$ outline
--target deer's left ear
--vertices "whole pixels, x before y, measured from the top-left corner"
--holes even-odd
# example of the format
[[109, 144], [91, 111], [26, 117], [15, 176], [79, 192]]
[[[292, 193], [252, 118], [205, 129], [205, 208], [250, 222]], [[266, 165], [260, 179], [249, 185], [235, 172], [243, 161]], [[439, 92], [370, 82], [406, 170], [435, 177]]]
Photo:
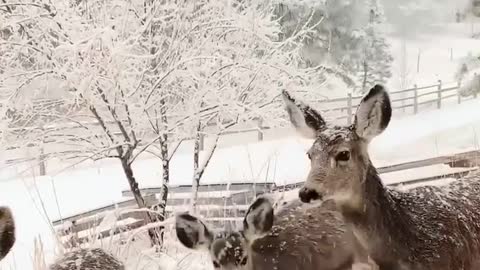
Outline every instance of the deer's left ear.
[[186, 247], [191, 249], [200, 250], [202, 249], [207, 250], [213, 240], [213, 235], [209, 228], [199, 219], [187, 213], [182, 213], [176, 216], [176, 234], [179, 241]]
[[375, 137], [383, 132], [390, 122], [392, 113], [391, 103], [388, 94], [383, 86], [376, 84], [361, 101], [355, 116], [354, 129], [358, 136], [369, 142]]

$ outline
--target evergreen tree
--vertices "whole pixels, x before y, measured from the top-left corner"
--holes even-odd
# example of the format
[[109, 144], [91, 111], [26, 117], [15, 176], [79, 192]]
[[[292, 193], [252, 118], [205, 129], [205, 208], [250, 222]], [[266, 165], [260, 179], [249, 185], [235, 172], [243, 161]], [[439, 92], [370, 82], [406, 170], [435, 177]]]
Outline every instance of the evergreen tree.
[[390, 77], [392, 76], [391, 69], [393, 58], [390, 53], [390, 47], [385, 38], [385, 34], [382, 28], [384, 23], [384, 15], [382, 7], [378, 0], [369, 0], [369, 20], [367, 25], [364, 30], [363, 51], [363, 57], [361, 63], [359, 74], [359, 87], [362, 92], [364, 92], [375, 84], [380, 83], [385, 84]]
[[361, 5], [363, 1], [357, 0], [327, 0], [323, 1], [313, 0], [282, 0], [277, 3], [275, 12], [281, 25], [284, 39], [288, 38], [295, 34], [298, 29], [305, 24], [312, 27], [309, 37], [303, 41], [304, 45], [302, 52], [306, 66], [312, 66], [327, 63], [336, 68], [345, 83], [351, 87], [355, 87], [355, 75], [357, 71], [363, 55], [362, 47], [364, 35], [362, 35], [362, 21], [364, 22], [367, 15]]

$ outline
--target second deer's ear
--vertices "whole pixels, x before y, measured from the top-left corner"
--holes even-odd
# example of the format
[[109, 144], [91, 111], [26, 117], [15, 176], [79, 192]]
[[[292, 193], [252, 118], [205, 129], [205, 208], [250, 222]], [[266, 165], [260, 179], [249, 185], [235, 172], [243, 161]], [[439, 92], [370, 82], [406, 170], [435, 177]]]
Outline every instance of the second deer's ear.
[[269, 199], [265, 197], [259, 197], [249, 208], [247, 212], [243, 222], [245, 238], [250, 242], [254, 241], [255, 239], [260, 238], [266, 235], [271, 229], [273, 225], [274, 217], [274, 213], [273, 206]]
[[213, 235], [206, 225], [202, 221], [195, 217], [187, 213], [183, 213], [176, 216], [176, 233], [177, 237], [182, 244], [186, 247], [192, 249], [198, 250], [203, 249], [208, 249], [213, 240]]
[[287, 91], [283, 91], [282, 94], [286, 107], [287, 112], [289, 116], [291, 122], [298, 132], [305, 137], [310, 138], [315, 138], [318, 132], [326, 128], [326, 123], [319, 113], [307, 105], [295, 100]]

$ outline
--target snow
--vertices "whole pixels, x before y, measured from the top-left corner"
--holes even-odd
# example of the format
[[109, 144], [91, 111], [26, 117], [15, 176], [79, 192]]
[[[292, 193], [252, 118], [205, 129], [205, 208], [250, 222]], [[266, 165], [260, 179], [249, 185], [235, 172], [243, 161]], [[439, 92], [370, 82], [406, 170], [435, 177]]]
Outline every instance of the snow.
[[[198, 198], [227, 198], [232, 196], [232, 195], [244, 193], [250, 190], [242, 189], [244, 190], [219, 191], [216, 191], [198, 192]], [[191, 197], [189, 193], [191, 193], [189, 192], [187, 193], [177, 193], [169, 195], [169, 198], [176, 199], [188, 199]]]
[[[457, 24], [445, 24], [441, 26], [441, 32], [423, 33], [417, 36], [413, 39], [406, 39], [405, 43], [406, 51], [406, 66], [404, 71], [402, 71], [402, 38], [398, 37], [391, 37], [390, 40], [395, 61], [392, 66], [393, 75], [388, 84], [389, 88], [394, 89], [401, 89], [405, 87], [409, 88], [415, 84], [419, 86], [435, 84], [439, 79], [445, 82], [456, 82], [455, 75], [460, 65], [460, 60], [470, 53], [476, 53], [475, 48], [480, 47], [480, 40], [470, 38], [472, 25], [469, 23], [461, 23]], [[406, 77], [407, 85], [401, 87], [402, 76]], [[417, 72], [417, 63], [419, 51], [420, 53], [420, 65], [419, 72]]]
[[389, 126], [382, 135], [374, 139], [370, 147], [370, 152], [377, 166], [382, 166], [388, 163], [397, 162], [403, 162], [428, 158], [458, 152], [462, 149], [467, 150], [479, 149], [478, 146], [480, 142], [477, 135], [480, 131], [480, 99], [466, 101], [460, 105], [452, 105], [451, 107], [440, 110], [434, 110], [415, 115], [398, 118], [393, 118]]
[[447, 185], [457, 180], [453, 178], [442, 178], [444, 179], [429, 181], [421, 183], [409, 184], [404, 185], [400, 185], [396, 187], [395, 188], [401, 191], [407, 191], [410, 189], [411, 189], [427, 185], [430, 186], [438, 186], [438, 187]]
[[477, 168], [452, 168], [447, 165], [441, 164], [437, 165], [427, 166], [424, 167], [386, 173], [381, 174], [382, 181], [389, 184], [395, 184], [407, 181], [412, 181], [428, 177], [438, 176], [440, 177], [449, 173], [457, 173], [461, 172], [470, 171]]
[[[197, 210], [215, 210], [219, 209], [223, 210], [234, 209], [247, 210], [249, 206], [250, 205], [241, 205], [235, 204], [237, 205], [227, 205], [223, 206], [217, 205], [197, 205]], [[171, 205], [167, 205], [167, 210], [171, 210], [177, 212], [184, 212], [188, 210], [189, 210], [189, 206], [185, 205], [177, 205], [173, 206]]]
[[96, 236], [97, 235], [105, 231], [107, 231], [120, 227], [131, 225], [139, 221], [138, 219], [130, 218], [124, 218], [126, 219], [118, 220], [102, 220], [102, 223], [98, 225], [98, 226], [94, 228], [81, 231], [79, 231], [77, 235], [79, 238]]
[[[14, 262], [18, 269], [31, 269], [30, 259], [25, 259], [25, 254], [32, 254], [33, 239], [40, 234], [44, 243], [47, 259], [51, 259], [55, 251], [53, 248], [55, 240], [51, 235], [50, 221], [61, 217], [124, 200], [120, 192], [129, 188], [118, 163], [106, 166], [77, 170], [70, 170], [54, 176], [21, 179], [0, 183], [0, 204], [11, 207], [17, 221], [18, 229], [18, 240], [11, 254], [0, 264], [7, 266]], [[478, 141], [476, 133], [480, 131], [480, 121], [479, 100], [472, 100], [458, 105], [453, 105], [443, 109], [400, 118], [394, 118], [389, 128], [372, 143], [370, 151], [374, 163], [379, 166], [473, 149], [477, 149]], [[202, 184], [246, 182], [274, 182], [280, 185], [301, 181], [305, 178], [309, 168], [309, 163], [305, 153], [312, 142], [294, 135], [286, 138], [217, 149], [209, 166], [205, 172]], [[141, 187], [160, 186], [160, 162], [155, 159], [139, 160], [133, 167]], [[172, 185], [190, 184], [193, 171], [190, 154], [180, 153], [171, 162]], [[419, 177], [422, 173], [417, 170], [386, 174], [386, 182], [394, 182], [402, 178], [410, 178], [413, 174]], [[431, 171], [445, 172], [453, 170], [437, 167], [426, 169], [425, 176]], [[207, 194], [218, 196], [229, 196], [228, 192], [215, 192]]]

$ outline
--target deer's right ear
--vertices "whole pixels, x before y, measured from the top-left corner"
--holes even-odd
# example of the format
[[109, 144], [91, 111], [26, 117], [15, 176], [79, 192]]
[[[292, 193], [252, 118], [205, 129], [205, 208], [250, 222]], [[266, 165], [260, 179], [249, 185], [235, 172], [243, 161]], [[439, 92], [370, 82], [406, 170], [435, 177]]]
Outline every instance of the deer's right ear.
[[256, 201], [250, 206], [243, 221], [244, 231], [245, 238], [250, 242], [254, 241], [255, 239], [260, 238], [266, 235], [271, 229], [273, 225], [274, 218], [274, 214], [273, 205], [270, 200], [266, 197], [258, 197]]
[[203, 222], [197, 218], [187, 213], [183, 213], [176, 216], [176, 233], [177, 237], [182, 244], [186, 247], [192, 249], [198, 250], [203, 249], [208, 249], [213, 240], [213, 235], [211, 232]]
[[312, 139], [315, 138], [318, 132], [326, 128], [326, 123], [319, 113], [307, 105], [295, 100], [285, 89], [282, 93], [283, 98], [286, 105], [286, 109], [289, 116], [291, 122], [298, 132], [305, 137]]

